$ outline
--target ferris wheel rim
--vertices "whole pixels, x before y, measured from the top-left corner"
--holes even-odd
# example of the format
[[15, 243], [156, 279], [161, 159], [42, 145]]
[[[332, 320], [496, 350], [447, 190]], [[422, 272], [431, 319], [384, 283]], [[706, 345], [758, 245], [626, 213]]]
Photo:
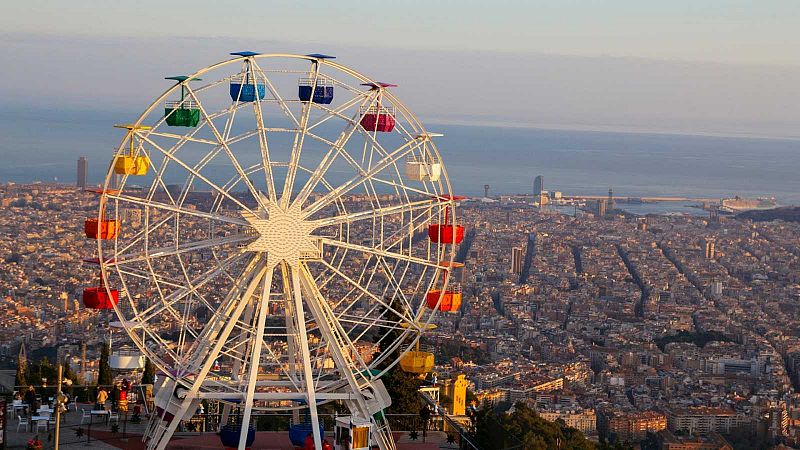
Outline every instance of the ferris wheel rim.
[[[243, 56], [220, 62], [197, 71], [191, 77], [193, 78], [216, 69], [252, 58], [256, 59], [269, 58], [290, 58], [314, 61], [321, 65], [329, 66], [367, 82], [375, 82], [365, 76], [345, 66], [326, 60], [321, 60], [306, 56], [276, 53], [259, 55], [248, 57]], [[410, 110], [391, 93], [387, 90], [381, 94], [386, 96], [394, 106], [401, 110], [409, 123], [413, 126], [415, 131], [419, 131], [423, 134], [428, 134], [422, 124]], [[134, 124], [141, 125], [148, 116], [173, 93], [180, 87], [180, 82], [170, 87], [149, 106], [140, 116]], [[108, 172], [101, 197], [101, 205], [106, 201], [115, 199], [114, 195], [106, 194], [112, 176], [113, 166]], [[411, 345], [384, 369], [381, 375], [396, 365], [401, 357], [419, 340], [421, 335], [417, 334]], [[445, 191], [452, 192], [450, 181], [444, 167], [442, 167], [442, 183]], [[101, 272], [107, 270], [109, 265], [102, 257], [103, 252], [102, 243], [98, 240], [98, 250], [100, 257]], [[433, 142], [429, 139], [430, 148], [436, 157], [441, 161], [441, 155]], [[426, 325], [430, 324], [436, 314], [432, 313], [428, 315]], [[114, 308], [118, 317], [123, 318], [115, 304]], [[402, 346], [405, 339], [400, 339], [395, 347]], [[410, 330], [405, 330], [404, 336], [415, 334]], [[123, 138], [120, 148], [124, 146], [126, 138]], [[450, 251], [451, 259], [455, 258], [455, 253]], [[308, 130], [303, 130], [303, 135], [307, 134]], [[116, 238], [114, 254], [116, 254]], [[147, 328], [142, 323], [141, 328]], [[140, 348], [144, 349], [144, 342]], [[148, 351], [142, 350], [146, 355]]]

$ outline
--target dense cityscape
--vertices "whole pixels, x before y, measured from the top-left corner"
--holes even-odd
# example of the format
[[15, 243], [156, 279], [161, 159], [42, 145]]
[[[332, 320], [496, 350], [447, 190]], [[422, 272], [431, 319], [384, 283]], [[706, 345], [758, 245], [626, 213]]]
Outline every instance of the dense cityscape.
[[[729, 216], [650, 215], [645, 217], [632, 216], [604, 200], [569, 215], [517, 196], [462, 201], [457, 218], [469, 230], [457, 257], [465, 266], [454, 273], [465, 299], [459, 312], [437, 315], [438, 328], [425, 335], [422, 346], [436, 353], [435, 377], [447, 386], [464, 374], [473, 407], [488, 404], [508, 409], [521, 400], [545, 419], [576, 428], [591, 439], [636, 444], [656, 437], [663, 448], [726, 448], [797, 442], [800, 419], [800, 396], [794, 391], [800, 384], [800, 308], [800, 248], [797, 243], [799, 224], [781, 221], [757, 222]], [[5, 185], [0, 188], [0, 252], [3, 256], [0, 289], [4, 298], [0, 332], [0, 352], [11, 383], [20, 351], [68, 362], [83, 383], [97, 382], [99, 350], [110, 332], [107, 326], [113, 312], [86, 310], [79, 301], [83, 289], [95, 275], [93, 267], [81, 263], [96, 245], [82, 236], [83, 219], [96, 213], [97, 194], [72, 187], [48, 184]], [[449, 414], [467, 424], [470, 405], [442, 399]]]

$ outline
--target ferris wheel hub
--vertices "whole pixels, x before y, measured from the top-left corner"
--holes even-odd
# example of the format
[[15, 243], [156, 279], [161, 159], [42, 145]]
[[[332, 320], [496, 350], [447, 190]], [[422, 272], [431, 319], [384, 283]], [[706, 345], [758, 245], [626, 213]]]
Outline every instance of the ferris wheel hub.
[[285, 261], [291, 265], [296, 265], [299, 261], [309, 259], [320, 253], [320, 246], [319, 239], [312, 236], [311, 232], [316, 228], [311, 222], [303, 219], [301, 208], [294, 206], [283, 208], [278, 204], [265, 199], [264, 203], [265, 207], [260, 208], [252, 213], [248, 211], [241, 212], [243, 217], [257, 234], [257, 238], [246, 247], [244, 251], [265, 253], [271, 266]]

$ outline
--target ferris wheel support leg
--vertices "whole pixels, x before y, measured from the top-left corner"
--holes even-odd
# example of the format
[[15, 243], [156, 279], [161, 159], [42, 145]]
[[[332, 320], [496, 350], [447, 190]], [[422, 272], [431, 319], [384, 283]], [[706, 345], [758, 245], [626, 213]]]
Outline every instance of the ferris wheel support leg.
[[[238, 350], [230, 352], [241, 356], [235, 360], [231, 372], [233, 381], [241, 382], [242, 378], [242, 362], [245, 358], [244, 352]], [[243, 323], [251, 323], [253, 319], [255, 306], [252, 302], [248, 302], [248, 306], [245, 310], [243, 318]], [[223, 408], [222, 418], [221, 416], [220, 426], [227, 424], [232, 406], [226, 403]], [[243, 334], [239, 341], [238, 345], [243, 345], [247, 337]]]
[[[285, 319], [287, 333], [288, 376], [294, 381], [297, 382], [296, 361], [297, 347], [295, 341], [295, 334], [293, 318], [294, 316], [292, 304], [293, 304], [293, 297], [290, 289], [291, 284], [288, 265], [283, 261], [280, 265], [282, 279]], [[299, 409], [292, 409], [292, 424], [300, 423], [300, 413]]]
[[[319, 420], [317, 410], [314, 381], [311, 363], [305, 323], [305, 318], [301, 290], [300, 269], [296, 266], [292, 268], [292, 287], [294, 299], [295, 316], [297, 320], [299, 341], [299, 347], [301, 351], [303, 363], [304, 380], [306, 389], [307, 402], [309, 409], [311, 419], [312, 431], [316, 450], [322, 450], [322, 441], [320, 435]], [[309, 305], [314, 302], [309, 299]]]
[[246, 446], [246, 440], [249, 429], [249, 425], [253, 406], [256, 383], [257, 379], [264, 334], [264, 329], [269, 308], [268, 302], [272, 283], [274, 266], [270, 265], [265, 276], [262, 280], [262, 292], [259, 303], [252, 308], [257, 312], [257, 323], [254, 332], [254, 338], [250, 360], [249, 372], [247, 376], [247, 393], [245, 399], [245, 406], [239, 440], [239, 450], [244, 450]]
[[351, 412], [360, 414], [362, 418], [374, 421], [373, 436], [381, 450], [392, 450], [396, 449], [388, 423], [377, 423], [370, 413], [362, 390], [355, 378], [355, 364], [348, 357], [343, 350], [344, 345], [352, 349], [352, 353], [356, 353], [346, 334], [334, 317], [324, 298], [314, 283], [314, 279], [307, 267], [301, 265], [298, 271], [305, 294], [308, 298], [307, 303], [321, 332], [328, 342], [332, 357], [339, 370], [348, 382], [354, 400], [348, 403], [348, 408]]
[[255, 274], [251, 279], [245, 291], [241, 297], [233, 313], [220, 334], [216, 339], [213, 347], [206, 357], [203, 365], [189, 391], [186, 396], [182, 401], [179, 409], [174, 415], [174, 417], [165, 431], [161, 436], [155, 449], [158, 450], [164, 450], [168, 443], [191, 404], [193, 398], [197, 397], [200, 388], [207, 375], [238, 321], [244, 310], [249, 303], [248, 299], [252, 296], [255, 290], [259, 285], [266, 271], [266, 267], [263, 262], [254, 270]]

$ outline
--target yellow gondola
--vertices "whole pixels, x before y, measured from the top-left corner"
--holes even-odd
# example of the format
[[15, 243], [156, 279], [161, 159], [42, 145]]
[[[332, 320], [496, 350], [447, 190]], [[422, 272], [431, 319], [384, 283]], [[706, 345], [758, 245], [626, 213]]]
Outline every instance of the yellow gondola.
[[114, 162], [114, 173], [122, 175], [135, 175], [137, 176], [146, 175], [150, 166], [150, 159], [145, 155], [135, 155], [135, 140], [134, 136], [137, 130], [148, 130], [152, 127], [132, 124], [125, 124], [121, 125], [113, 125], [117, 128], [123, 128], [128, 130], [129, 138], [129, 149], [127, 154], [121, 153], [116, 156]]
[[421, 351], [419, 349], [419, 342], [417, 342], [416, 349], [408, 352], [400, 359], [400, 365], [403, 371], [419, 375], [427, 373], [433, 369], [435, 361], [433, 353]]

